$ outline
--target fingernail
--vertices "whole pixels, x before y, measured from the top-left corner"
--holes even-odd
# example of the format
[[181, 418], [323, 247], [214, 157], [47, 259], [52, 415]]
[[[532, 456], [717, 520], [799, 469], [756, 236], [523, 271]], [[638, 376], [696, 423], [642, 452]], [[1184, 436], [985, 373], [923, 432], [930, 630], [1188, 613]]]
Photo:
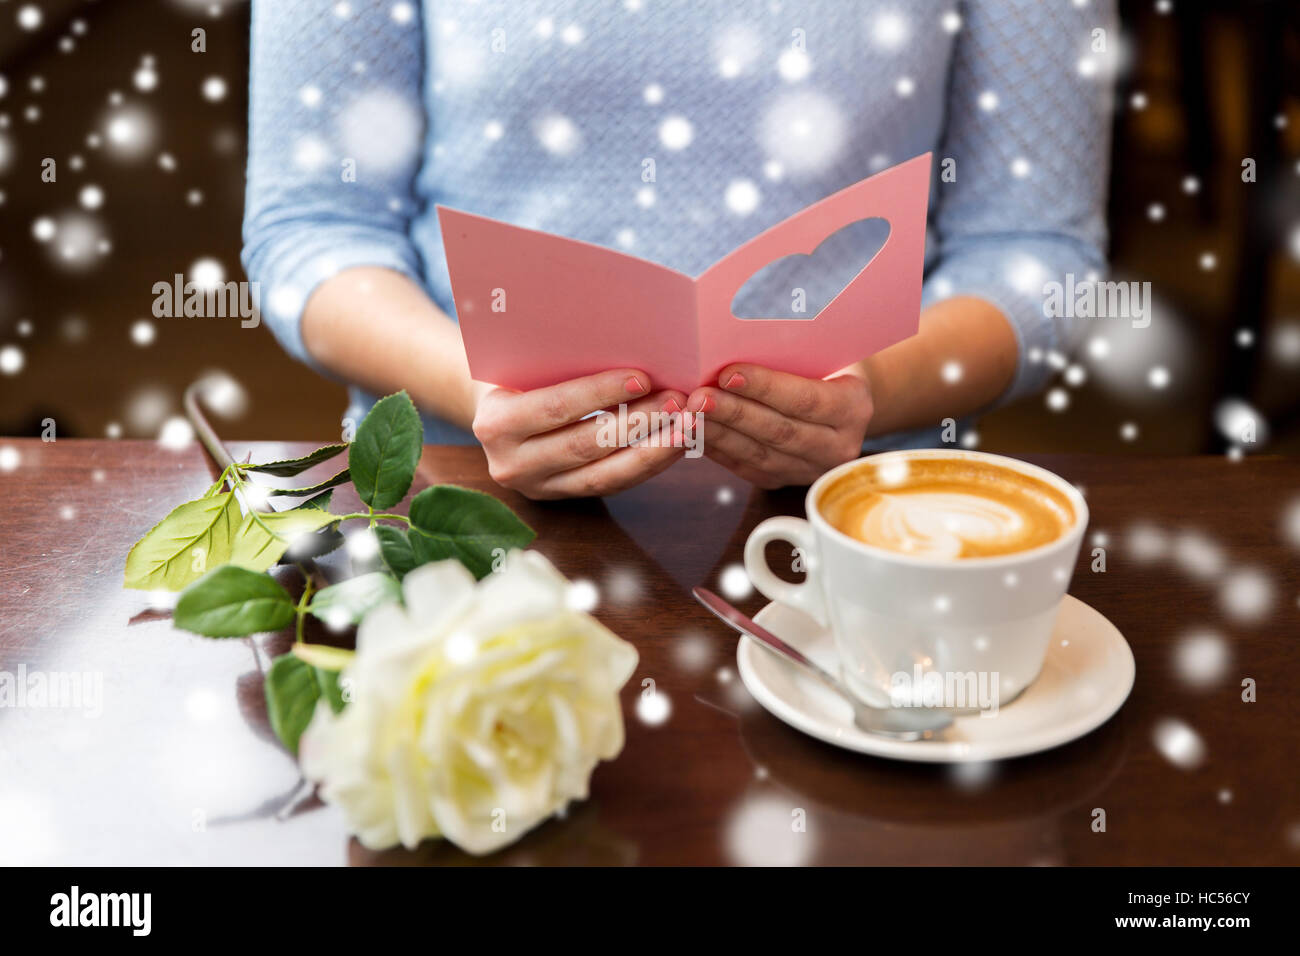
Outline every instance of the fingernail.
[[745, 378], [738, 372], [734, 372], [722, 386], [725, 389], [733, 389], [741, 387], [745, 384]]
[[671, 398], [663, 405], [662, 410], [670, 414], [677, 414], [683, 410], [675, 398]]
[[625, 383], [625, 388], [632, 394], [640, 394], [645, 393], [646, 389], [637, 376], [630, 376]]
[[700, 414], [711, 412], [716, 408], [716, 401], [710, 396], [706, 396], [701, 408], [698, 410]]

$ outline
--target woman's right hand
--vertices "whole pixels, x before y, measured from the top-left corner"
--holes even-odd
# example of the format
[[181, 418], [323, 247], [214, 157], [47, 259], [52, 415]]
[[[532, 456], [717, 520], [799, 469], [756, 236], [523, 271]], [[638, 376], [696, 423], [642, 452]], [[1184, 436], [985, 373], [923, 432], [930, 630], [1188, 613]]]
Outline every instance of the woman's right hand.
[[[683, 455], [684, 449], [664, 435], [660, 440], [620, 447], [607, 440], [610, 430], [594, 412], [626, 404], [628, 413], [680, 413], [685, 408], [686, 395], [669, 389], [649, 396], [650, 380], [644, 372], [632, 369], [608, 371], [522, 393], [479, 385], [472, 430], [484, 447], [492, 480], [535, 500], [612, 494], [633, 486], [662, 471]], [[680, 428], [681, 414], [675, 414], [673, 425]]]

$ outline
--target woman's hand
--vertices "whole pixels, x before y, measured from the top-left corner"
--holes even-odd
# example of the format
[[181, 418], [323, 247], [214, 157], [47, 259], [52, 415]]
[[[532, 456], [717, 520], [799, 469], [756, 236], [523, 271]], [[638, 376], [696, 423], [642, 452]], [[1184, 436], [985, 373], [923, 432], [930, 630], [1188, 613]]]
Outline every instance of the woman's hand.
[[[683, 455], [684, 448], [669, 435], [643, 443], [620, 447], [609, 439], [612, 429], [598, 416], [586, 420], [585, 416], [626, 403], [628, 415], [645, 414], [655, 421], [655, 413], [680, 412], [686, 403], [684, 394], [668, 390], [649, 397], [650, 379], [644, 372], [626, 369], [609, 371], [525, 392], [478, 386], [472, 430], [484, 447], [492, 480], [533, 499], [547, 499], [611, 494], [636, 485], [666, 468]], [[680, 416], [673, 421], [680, 428]]]
[[770, 489], [793, 484], [809, 484], [830, 468], [860, 456], [862, 443], [874, 409], [870, 384], [860, 369], [854, 366], [828, 379], [810, 379], [753, 365], [739, 364], [725, 367], [719, 375], [719, 387], [705, 386], [692, 391], [686, 406], [688, 413], [702, 413], [704, 454], [761, 488]]

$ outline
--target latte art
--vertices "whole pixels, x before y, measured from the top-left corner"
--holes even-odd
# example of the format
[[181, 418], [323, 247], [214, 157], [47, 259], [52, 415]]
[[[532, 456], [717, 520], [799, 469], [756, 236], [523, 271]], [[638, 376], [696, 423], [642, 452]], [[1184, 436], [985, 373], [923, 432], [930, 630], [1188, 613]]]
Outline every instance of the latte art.
[[874, 506], [867, 510], [854, 537], [894, 551], [930, 557], [959, 558], [968, 548], [988, 552], [1014, 545], [1024, 533], [1025, 521], [1019, 513], [1007, 505], [971, 494], [951, 492], [897, 493], [877, 494]]
[[1035, 548], [1058, 538], [1074, 523], [1073, 507], [1058, 489], [1030, 475], [978, 460], [910, 457], [865, 466], [847, 473], [828, 486], [819, 499], [819, 508], [831, 526], [867, 545], [918, 557], [954, 560], [1008, 554]]

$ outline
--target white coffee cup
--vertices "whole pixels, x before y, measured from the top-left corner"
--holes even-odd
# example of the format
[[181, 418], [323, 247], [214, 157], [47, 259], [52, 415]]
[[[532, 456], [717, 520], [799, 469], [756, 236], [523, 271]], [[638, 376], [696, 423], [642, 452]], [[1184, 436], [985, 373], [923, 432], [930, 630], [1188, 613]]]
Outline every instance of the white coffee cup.
[[[935, 700], [923, 691], [939, 685], [972, 690], [971, 679], [987, 681], [996, 706], [1010, 701], [1032, 683], [1041, 670], [1059, 607], [1067, 589], [1088, 520], [1087, 502], [1072, 484], [1044, 469], [1011, 458], [974, 451], [926, 449], [888, 452], [849, 462], [826, 473], [811, 486], [804, 501], [808, 520], [785, 516], [766, 519], [752, 531], [745, 546], [745, 567], [756, 588], [770, 599], [800, 609], [833, 633], [845, 682], [867, 703], [876, 706], [902, 705], [951, 706], [961, 710], [987, 709], [987, 701]], [[1057, 538], [1040, 546], [1003, 555], [954, 559], [908, 555], [863, 543], [831, 526], [818, 508], [820, 493], [840, 476], [870, 463], [880, 467], [896, 459], [968, 459], [1031, 476], [1062, 492], [1073, 508], [1074, 522]], [[766, 563], [765, 546], [780, 539], [797, 547], [807, 577], [797, 585], [778, 578]]]

